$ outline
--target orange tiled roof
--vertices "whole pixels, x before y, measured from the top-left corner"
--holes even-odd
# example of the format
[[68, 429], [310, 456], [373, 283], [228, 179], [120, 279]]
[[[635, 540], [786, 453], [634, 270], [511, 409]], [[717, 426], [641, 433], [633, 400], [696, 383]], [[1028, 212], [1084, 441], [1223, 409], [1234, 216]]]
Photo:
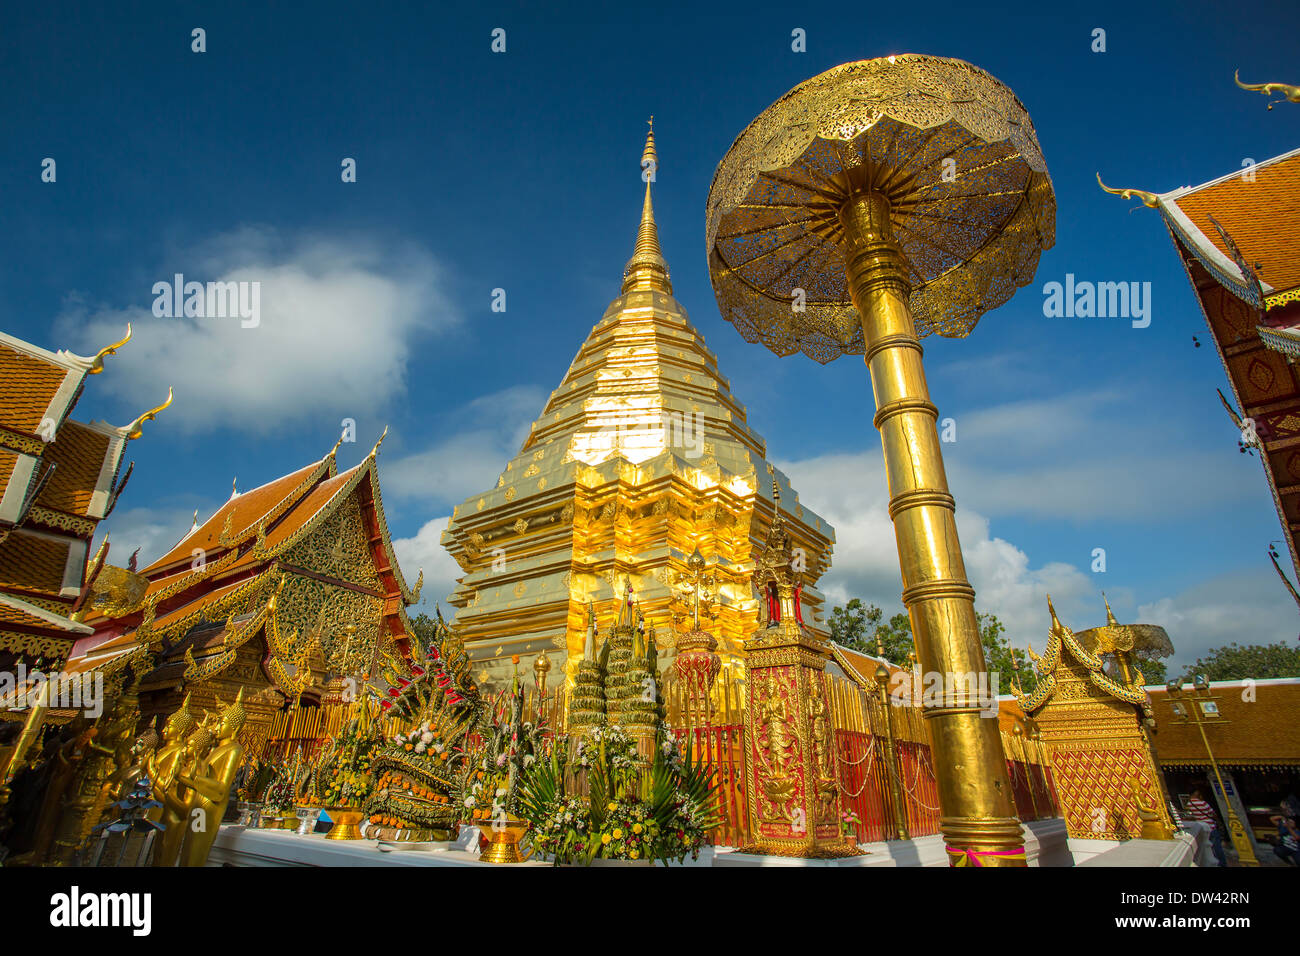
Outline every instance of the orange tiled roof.
[[2, 500], [16, 464], [19, 458], [19, 453], [4, 447], [0, 447], [0, 500]]
[[111, 440], [108, 435], [77, 422], [69, 420], [59, 429], [55, 440], [47, 446], [43, 459], [54, 462], [57, 467], [35, 503], [46, 508], [83, 516], [87, 514], [106, 458], [111, 450]]
[[32, 591], [54, 597], [60, 597], [72, 539], [39, 536], [15, 532], [0, 543], [0, 588]]
[[0, 593], [0, 624], [24, 626], [44, 630], [62, 630], [71, 634], [88, 633], [90, 629], [85, 625], [25, 602], [11, 595]]
[[908, 670], [881, 658], [854, 650], [832, 641], [832, 654], [835, 660], [851, 679], [868, 690], [873, 690], [877, 686], [875, 675], [877, 666], [883, 663], [892, 675], [897, 672]]
[[1212, 215], [1234, 240], [1248, 263], [1255, 269], [1260, 279], [1277, 292], [1300, 286], [1300, 256], [1296, 253], [1300, 242], [1300, 150], [1253, 167], [1254, 181], [1245, 181], [1241, 171], [1186, 191], [1176, 190], [1163, 197], [1179, 209], [1200, 233], [1194, 240], [1211, 244], [1225, 257], [1229, 257], [1229, 250], [1208, 218]]
[[[266, 549], [273, 553], [330, 504], [333, 498], [341, 491], [363, 466], [365, 462], [318, 484], [266, 535]], [[227, 573], [237, 573], [268, 559], [255, 557], [251, 552], [234, 563]]]
[[[1248, 686], [1242, 681], [1212, 682], [1210, 692], [1216, 699], [1221, 717], [1206, 720], [1206, 731], [1216, 760], [1226, 765], [1300, 765], [1300, 679], [1254, 681]], [[1173, 713], [1169, 696], [1165, 687], [1147, 687], [1157, 725], [1155, 747], [1161, 764], [1186, 764], [1203, 765], [1208, 763], [1204, 742], [1195, 724], [1190, 721], [1185, 722]], [[1180, 698], [1186, 708], [1195, 698], [1185, 691]]]
[[193, 549], [198, 548], [210, 553], [224, 549], [219, 540], [227, 518], [231, 515], [231, 533], [237, 535], [253, 527], [285, 501], [323, 462], [315, 462], [296, 471], [231, 499], [203, 524], [185, 537], [167, 553], [141, 572], [147, 576], [182, 561], [186, 564], [190, 562]]
[[68, 374], [68, 370], [42, 358], [19, 351], [6, 343], [0, 342], [0, 426], [35, 435], [53, 399]]

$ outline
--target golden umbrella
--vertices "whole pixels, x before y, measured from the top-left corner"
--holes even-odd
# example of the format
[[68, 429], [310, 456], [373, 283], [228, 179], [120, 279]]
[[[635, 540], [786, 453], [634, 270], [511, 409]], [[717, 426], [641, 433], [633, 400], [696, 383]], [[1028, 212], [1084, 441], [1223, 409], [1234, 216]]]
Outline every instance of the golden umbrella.
[[921, 356], [920, 338], [934, 331], [953, 338], [968, 335], [982, 313], [1003, 303], [1033, 276], [1040, 252], [1054, 244], [1055, 200], [1029, 116], [1014, 94], [990, 75], [963, 61], [928, 56], [902, 55], [842, 65], [803, 83], [768, 108], [737, 138], [715, 173], [708, 200], [707, 237], [711, 276], [721, 312], [750, 341], [761, 342], [781, 356], [801, 351], [823, 364], [844, 354], [865, 354], [873, 383], [904, 587], [903, 594], [923, 671], [959, 677], [939, 702], [927, 708], [948, 849], [953, 865], [1024, 865], [1024, 856], [996, 720], [981, 719], [982, 702], [963, 688], [960, 676], [985, 672], [971, 589], [967, 581]]

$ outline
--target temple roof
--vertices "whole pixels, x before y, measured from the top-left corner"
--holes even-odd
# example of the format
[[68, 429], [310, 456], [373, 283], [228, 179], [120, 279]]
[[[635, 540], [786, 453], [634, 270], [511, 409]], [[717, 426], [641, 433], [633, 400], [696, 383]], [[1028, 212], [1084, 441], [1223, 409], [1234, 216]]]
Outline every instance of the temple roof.
[[1186, 186], [1163, 193], [1101, 186], [1104, 190], [1158, 210], [1173, 237], [1229, 380], [1233, 402], [1221, 397], [1232, 423], [1240, 430], [1243, 449], [1258, 448], [1295, 570], [1300, 575], [1300, 454], [1295, 447], [1300, 435], [1300, 379], [1294, 363], [1300, 359], [1300, 196], [1300, 148], [1245, 167], [1198, 186]]
[[[164, 556], [141, 572], [149, 582], [137, 606], [112, 618], [102, 615], [88, 621], [96, 627], [96, 636], [79, 642], [69, 668], [77, 671], [101, 666], [103, 662], [146, 643], [181, 639], [197, 626], [221, 620], [250, 601], [269, 599], [285, 571], [304, 573], [281, 563], [281, 558], [355, 494], [362, 494], [365, 508], [372, 508], [376, 534], [368, 542], [384, 592], [384, 614], [401, 618], [398, 626], [405, 628], [405, 607], [418, 601], [419, 582], [414, 590], [407, 584], [395, 560], [379, 494], [376, 466], [377, 445], [361, 463], [342, 473], [336, 473], [336, 447], [321, 460], [243, 494], [234, 494], [211, 518], [192, 530]], [[198, 567], [191, 566], [191, 548], [212, 547]], [[173, 659], [178, 644], [168, 652]]]
[[1242, 170], [1238, 170], [1201, 185], [1176, 189], [1158, 196], [1159, 207], [1172, 233], [1218, 282], [1249, 303], [1255, 298], [1250, 277], [1244, 275], [1229, 247], [1211, 221], [1211, 217], [1223, 227], [1256, 274], [1265, 297], [1263, 305], [1270, 308], [1285, 301], [1300, 301], [1300, 259], [1295, 250], [1300, 240], [1300, 148]]
[[1141, 689], [1128, 687], [1104, 673], [1105, 662], [1102, 657], [1089, 651], [1070, 628], [1064, 626], [1057, 617], [1049, 595], [1048, 602], [1052, 623], [1047, 646], [1041, 657], [1029, 651], [1038, 673], [1038, 682], [1034, 691], [1027, 695], [1017, 695], [1017, 700], [1026, 714], [1032, 714], [1046, 703], [1055, 693], [1058, 683], [1058, 668], [1070, 666], [1064, 660], [1065, 654], [1085, 671], [1089, 682], [1110, 697], [1140, 707], [1148, 706], [1147, 697]]
[[205, 561], [227, 550], [229, 545], [222, 543], [223, 535], [228, 542], [239, 542], [255, 532], [259, 524], [271, 521], [285, 513], [326, 475], [333, 476], [336, 471], [335, 451], [331, 452], [320, 460], [246, 492], [236, 492], [208, 519], [185, 535], [175, 546], [140, 573], [152, 578], [159, 571], [170, 570], [178, 564], [190, 565], [194, 548], [205, 551]]
[[[1295, 733], [1300, 721], [1300, 678], [1281, 679], [1214, 681], [1209, 683], [1209, 692], [1218, 708], [1218, 716], [1202, 718], [1216, 760], [1222, 765], [1233, 767], [1300, 766], [1300, 736]], [[1186, 690], [1176, 698], [1171, 698], [1165, 686], [1147, 687], [1156, 723], [1155, 750], [1161, 766], [1205, 767], [1209, 764], [1205, 742], [1195, 723], [1175, 715], [1171, 705], [1177, 699], [1186, 711], [1201, 695]]]

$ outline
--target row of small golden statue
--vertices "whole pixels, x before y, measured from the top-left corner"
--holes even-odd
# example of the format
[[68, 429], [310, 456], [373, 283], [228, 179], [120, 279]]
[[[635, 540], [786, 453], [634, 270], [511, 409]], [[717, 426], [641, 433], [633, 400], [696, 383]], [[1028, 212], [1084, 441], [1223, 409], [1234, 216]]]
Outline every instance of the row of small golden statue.
[[74, 865], [84, 860], [89, 839], [101, 829], [97, 825], [114, 804], [133, 792], [142, 779], [148, 779], [152, 796], [161, 805], [149, 811], [148, 818], [165, 827], [154, 842], [153, 865], [203, 866], [215, 838], [243, 752], [236, 739], [246, 720], [241, 695], [227, 708], [219, 700], [217, 709], [198, 720], [189, 708], [189, 697], [163, 725], [161, 740], [152, 728], [134, 737], [138, 719], [138, 672], [117, 696], [111, 709], [97, 720], [80, 716], [60, 732], [49, 734], [42, 754], [15, 784], [26, 806], [10, 806], [19, 850], [5, 865]]
[[206, 861], [226, 810], [233, 783], [242, 761], [243, 748], [237, 739], [246, 719], [241, 689], [234, 702], [220, 711], [215, 710], [196, 720], [189, 708], [189, 695], [164, 724], [161, 746], [144, 758], [143, 765], [152, 784], [154, 797], [163, 806], [151, 812], [165, 828], [154, 845], [153, 866], [202, 866]]

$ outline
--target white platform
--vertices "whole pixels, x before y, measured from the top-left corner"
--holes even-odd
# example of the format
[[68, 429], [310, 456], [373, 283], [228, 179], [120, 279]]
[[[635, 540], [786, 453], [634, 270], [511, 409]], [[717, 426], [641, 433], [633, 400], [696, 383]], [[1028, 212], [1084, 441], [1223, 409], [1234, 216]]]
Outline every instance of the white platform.
[[[479, 861], [477, 852], [458, 849], [454, 844], [427, 844], [418, 849], [384, 851], [374, 840], [334, 841], [317, 834], [299, 835], [291, 831], [254, 829], [228, 825], [222, 826], [209, 857], [208, 866], [365, 866], [444, 867], [489, 866]], [[1054, 819], [1024, 824], [1027, 864], [1040, 867], [1098, 866], [1139, 867], [1190, 866], [1205, 842], [1203, 825], [1193, 825], [1192, 831], [1179, 833], [1174, 841], [1132, 840], [1126, 842], [1069, 840], [1064, 820]], [[698, 860], [685, 860], [686, 866], [839, 867], [948, 867], [942, 835], [934, 835], [907, 841], [893, 841], [861, 845], [862, 856], [828, 860], [815, 860], [746, 854], [724, 847], [703, 849]], [[599, 866], [647, 865], [618, 861], [596, 861]], [[550, 866], [545, 860], [529, 860], [516, 866]]]

